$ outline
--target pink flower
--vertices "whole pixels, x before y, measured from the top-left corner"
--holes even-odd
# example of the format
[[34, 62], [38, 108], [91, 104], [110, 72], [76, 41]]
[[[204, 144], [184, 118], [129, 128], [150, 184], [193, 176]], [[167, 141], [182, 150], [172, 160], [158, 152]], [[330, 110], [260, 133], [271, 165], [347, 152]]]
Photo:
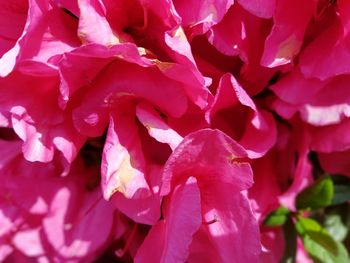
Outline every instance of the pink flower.
[[[187, 71], [188, 67], [174, 63], [165, 63], [155, 60], [150, 60], [140, 54], [138, 49], [132, 44], [120, 44], [108, 49], [99, 45], [90, 45], [76, 50], [66, 55], [61, 64], [61, 73], [65, 83], [62, 87], [63, 102], [69, 98], [70, 103], [78, 105], [73, 111], [73, 118], [74, 124], [78, 131], [88, 136], [101, 136], [109, 122], [109, 127], [103, 154], [101, 169], [104, 198], [109, 199], [114, 195], [115, 203], [120, 210], [139, 223], [153, 224], [159, 218], [159, 209], [160, 199], [159, 195], [160, 171], [168, 156], [181, 140], [182, 136], [171, 127], [170, 120], [179, 118], [192, 108], [198, 110], [205, 107], [208, 93], [203, 79], [198, 77], [198, 72]], [[85, 61], [85, 66], [71, 74], [71, 69], [79, 66], [76, 61]], [[92, 80], [84, 78], [88, 75]], [[116, 74], [120, 77], [115, 78]]]
[[238, 0], [238, 1], [246, 10], [259, 17], [264, 18], [271, 18], [273, 15], [276, 7], [276, 0]]
[[270, 228], [262, 227], [260, 228], [261, 236], [261, 240], [263, 248], [262, 247], [262, 252], [260, 256], [260, 261], [258, 262], [266, 263], [275, 262], [279, 262], [282, 258], [284, 250], [289, 248], [285, 248], [285, 237], [283, 234], [283, 230], [280, 228]]
[[[235, 3], [228, 11], [224, 18], [217, 24], [212, 27], [207, 33], [208, 39], [212, 45], [224, 54], [231, 56], [238, 56], [243, 63], [242, 67], [233, 72], [239, 72], [239, 76], [238, 80], [243, 86], [249, 95], [254, 95], [260, 92], [267, 86], [269, 81], [276, 72], [276, 69], [271, 69], [261, 66], [261, 60], [264, 50], [265, 39], [267, 38], [270, 30], [270, 25], [266, 19], [259, 18], [244, 10], [240, 4]], [[226, 32], [233, 32], [229, 34]]]
[[[349, 15], [350, 5], [348, 1], [341, 0], [336, 2], [338, 4], [329, 5], [327, 1], [322, 1], [325, 9], [323, 17], [321, 17], [319, 23], [322, 25], [314, 31], [318, 33], [316, 38], [309, 44], [300, 56], [300, 67], [303, 74], [308, 78], [314, 77], [323, 80], [331, 77], [350, 73], [350, 55], [348, 46], [350, 40], [349, 23], [350, 19]], [[327, 24], [322, 23], [322, 19], [327, 20]], [[340, 62], [338, 58], [342, 58]]]
[[201, 1], [201, 2], [193, 0], [192, 1], [174, 0], [174, 5], [177, 12], [181, 18], [181, 24], [186, 30], [191, 37], [201, 34], [205, 33], [214, 25], [221, 21], [228, 9], [232, 6], [234, 1], [230, 0], [218, 1]]
[[350, 166], [349, 162], [350, 150], [346, 150], [348, 151], [336, 151], [329, 153], [319, 153], [318, 156], [321, 165], [323, 169], [327, 172], [331, 174], [340, 174], [350, 176]]
[[[188, 260], [198, 262], [203, 260], [210, 261], [230, 262], [234, 259], [238, 261], [256, 262], [260, 252], [258, 225], [249, 205], [248, 200], [242, 192], [252, 185], [252, 176], [249, 164], [240, 160], [248, 155], [240, 145], [218, 130], [204, 129], [186, 136], [170, 157], [165, 165], [162, 178], [161, 195], [165, 196], [163, 214], [163, 218], [153, 226], [135, 258], [135, 262], [176, 262]], [[209, 252], [203, 254], [203, 250]]]
[[[305, 1], [301, 0], [293, 1], [284, 0], [282, 1], [277, 1], [276, 9], [274, 13], [274, 24], [270, 33], [265, 42], [265, 46], [261, 61], [261, 65], [268, 67], [274, 67], [286, 64], [292, 62], [294, 58], [299, 52], [303, 43], [303, 41], [306, 29], [311, 19], [315, 12], [316, 6], [316, 1], [310, 0]], [[268, 3], [273, 1], [264, 1]]]
[[[305, 78], [300, 71], [298, 67], [296, 69], [287, 75], [274, 85], [271, 88], [280, 99], [288, 104], [294, 109], [293, 113], [299, 110], [300, 117], [306, 122], [315, 126], [325, 126], [339, 123], [344, 119], [350, 116], [350, 106], [349, 108], [350, 97], [347, 91], [347, 85], [349, 81], [349, 75], [344, 75], [323, 81], [315, 78]], [[276, 108], [276, 109], [280, 115], [290, 118], [283, 108]]]
[[59, 77], [57, 71], [41, 63], [35, 62], [37, 68], [41, 70], [41, 75], [34, 73], [25, 73], [18, 69], [14, 70], [11, 74], [4, 78], [0, 78], [0, 87], [1, 99], [0, 114], [4, 118], [0, 125], [7, 127], [12, 127], [16, 133], [24, 142], [22, 148], [25, 158], [30, 161], [50, 162], [53, 158], [55, 150], [59, 150], [67, 161], [71, 164], [85, 140], [85, 136], [80, 135], [73, 126], [70, 108], [63, 110], [58, 107]]
[[258, 158], [262, 156], [275, 144], [276, 136], [276, 129], [274, 121], [271, 115], [267, 112], [263, 110], [258, 110], [253, 101], [239, 84], [231, 74], [225, 74], [221, 79], [214, 100], [207, 113], [207, 118], [212, 127], [218, 128], [223, 131], [232, 138], [238, 141], [247, 151], [249, 158]]
[[59, 177], [63, 167], [55, 160], [49, 164], [35, 163], [28, 162], [21, 157], [20, 141], [1, 141], [1, 156], [8, 156], [1, 159], [0, 168], [2, 180], [0, 202], [0, 220], [1, 230], [0, 234], [1, 246], [1, 257], [6, 257], [5, 252], [11, 250], [10, 258], [17, 258], [16, 251], [30, 259], [45, 259], [51, 261], [63, 261], [78, 262], [95, 259], [104, 250], [113, 237], [111, 232], [113, 228], [115, 211], [110, 203], [103, 201], [99, 188], [92, 191], [86, 190], [92, 178], [98, 175], [95, 170], [86, 170], [79, 159], [72, 165], [70, 173], [64, 177]]
[[347, 91], [348, 75], [343, 75], [322, 81], [316, 78], [305, 78], [298, 67], [291, 72], [274, 85], [271, 88], [279, 98], [271, 104], [277, 113], [287, 119], [290, 119], [299, 115], [302, 120], [311, 125], [303, 125], [296, 123], [296, 125], [303, 126], [307, 133], [312, 134], [310, 142], [310, 149], [320, 152], [345, 151], [349, 148], [349, 137], [347, 131], [349, 124], [349, 96]]
[[81, 44], [75, 33], [77, 26], [77, 20], [69, 14], [64, 11], [51, 2], [42, 0], [32, 0], [28, 1], [16, 1], [10, 4], [5, 1], [1, 1], [3, 6], [1, 14], [1, 21], [7, 21], [8, 25], [2, 26], [0, 36], [7, 41], [7, 46], [0, 51], [0, 76], [7, 76], [19, 62], [23, 61], [30, 70], [37, 71], [37, 65], [30, 62], [39, 61], [51, 66], [55, 66], [54, 57], [55, 56], [71, 50]]

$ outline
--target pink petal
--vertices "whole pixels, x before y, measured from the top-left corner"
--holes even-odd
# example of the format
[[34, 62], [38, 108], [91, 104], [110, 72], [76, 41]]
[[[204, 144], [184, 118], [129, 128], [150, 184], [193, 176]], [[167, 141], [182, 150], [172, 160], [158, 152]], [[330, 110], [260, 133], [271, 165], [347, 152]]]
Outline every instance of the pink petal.
[[335, 77], [324, 86], [322, 90], [313, 96], [309, 103], [300, 110], [301, 118], [307, 122], [313, 125], [317, 126], [321, 126], [335, 124], [340, 123], [344, 119], [350, 116], [350, 96], [348, 90], [349, 76], [344, 75], [344, 76]]
[[150, 136], [154, 138], [158, 141], [162, 143], [166, 143], [170, 146], [173, 151], [183, 139], [175, 130], [174, 130], [160, 117], [158, 112], [155, 111], [153, 107], [144, 103], [138, 105], [136, 109], [136, 115], [140, 121], [147, 129]]
[[94, 43], [109, 46], [119, 43], [119, 39], [113, 33], [112, 29], [109, 24], [106, 18], [106, 10], [104, 6], [101, 1], [97, 0], [83, 0], [79, 1], [80, 13], [79, 25], [78, 34], [84, 43]]
[[[47, 240], [57, 254], [64, 258], [95, 258], [98, 254], [102, 252], [111, 232], [113, 224], [113, 210], [110, 203], [105, 202], [101, 197], [99, 191], [95, 191], [95, 193], [84, 199], [83, 195], [76, 187], [72, 185], [68, 187], [63, 187], [56, 192], [50, 207], [50, 214], [43, 220], [43, 225]], [[93, 229], [90, 224], [94, 225]], [[98, 233], [95, 229], [99, 229]]]
[[[185, 262], [188, 256], [188, 251], [194, 234], [199, 228], [202, 221], [201, 217], [200, 194], [196, 179], [192, 177], [189, 177], [185, 184], [176, 186], [168, 203], [168, 208], [165, 216], [166, 220], [158, 222], [151, 230], [149, 234], [140, 248], [135, 258], [135, 262]], [[159, 240], [163, 240], [164, 244], [156, 248], [163, 252], [161, 253], [157, 252], [153, 253], [155, 242], [159, 244]]]
[[238, 0], [239, 4], [243, 6], [246, 10], [250, 12], [256, 16], [263, 18], [271, 18], [273, 15], [275, 11], [276, 0]]
[[0, 58], [3, 55], [14, 46], [17, 40], [21, 35], [27, 18], [28, 6], [27, 1], [17, 0], [19, 1], [13, 1], [10, 3], [7, 1], [0, 1], [0, 19], [2, 22], [0, 26], [0, 38], [2, 41], [0, 48]]
[[307, 155], [309, 153], [304, 151], [300, 154], [296, 169], [294, 175], [293, 182], [292, 184], [287, 191], [282, 194], [279, 198], [280, 203], [289, 209], [293, 211], [295, 211], [295, 199], [298, 193], [300, 192], [311, 183], [313, 179], [312, 176], [311, 171], [312, 173], [312, 167], [309, 161]]
[[252, 166], [254, 174], [254, 184], [248, 191], [251, 204], [253, 210], [260, 223], [272, 210], [279, 208], [278, 196], [282, 193], [278, 184], [278, 179], [275, 173], [274, 168], [275, 161], [272, 157], [273, 155], [269, 154], [262, 158], [258, 159], [254, 162]]
[[317, 2], [308, 0], [308, 1], [299, 0], [295, 1], [281, 0], [283, 1], [278, 1], [274, 18], [274, 24], [271, 32], [267, 39], [266, 39], [264, 52], [262, 56], [261, 63], [263, 66], [270, 67], [274, 67], [288, 63], [290, 63], [299, 52], [303, 41], [306, 28], [312, 17], [315, 12]]
[[244, 149], [236, 142], [219, 130], [204, 129], [187, 135], [184, 139], [172, 154], [165, 165], [162, 182], [161, 195], [165, 195], [169, 193], [175, 182], [189, 176], [197, 176], [197, 180], [202, 180], [210, 182], [219, 180], [233, 185], [238, 191], [246, 189], [252, 185], [252, 178], [251, 169], [248, 163], [240, 162], [238, 158], [245, 158], [247, 155]]
[[[149, 102], [166, 114], [178, 117], [184, 114], [187, 108], [187, 97], [184, 90], [184, 84], [173, 80], [165, 76], [157, 69], [153, 67], [143, 67], [122, 61], [113, 61], [104, 71], [104, 77], [98, 79], [92, 89], [89, 90], [82, 99], [84, 103], [78, 108], [74, 110], [73, 117], [76, 122], [76, 127], [82, 132], [92, 136], [100, 135], [103, 131], [108, 120], [109, 111], [112, 111], [119, 101], [126, 99], [134, 100], [138, 99], [142, 99]], [[115, 74], [120, 75], [116, 80]], [[168, 100], [169, 96], [173, 99], [170, 101]], [[158, 89], [161, 85], [162, 89]]]
[[320, 163], [322, 167], [327, 173], [336, 174], [340, 174], [350, 176], [350, 162], [349, 164], [350, 151], [348, 150], [346, 151], [341, 152], [323, 153], [319, 153], [318, 156]]
[[219, 22], [223, 17], [229, 8], [233, 4], [233, 0], [223, 0], [219, 1], [217, 0], [208, 2], [204, 1], [199, 1], [191, 0], [193, 1], [173, 0], [177, 12], [178, 12], [182, 19], [182, 25], [186, 27], [193, 27], [199, 24], [203, 29], [198, 32], [204, 33], [213, 25]]
[[80, 45], [80, 41], [76, 36], [74, 28], [77, 28], [77, 23], [76, 19], [72, 17], [61, 9], [52, 4], [42, 0], [29, 0], [29, 11], [25, 27], [21, 36], [13, 48], [6, 53], [1, 59], [0, 75], [4, 76], [8, 75], [19, 61], [28, 59], [48, 63], [49, 59], [57, 55], [71, 50]]
[[[126, 115], [117, 114], [110, 118], [110, 124], [103, 152], [103, 156], [101, 168], [102, 180], [102, 186], [104, 198], [108, 200], [116, 191], [120, 192], [128, 198], [148, 197], [149, 193], [149, 187], [145, 179], [144, 173], [143, 173], [145, 165], [139, 140], [136, 125], [131, 118]], [[119, 126], [115, 125], [120, 122]]]
[[[231, 74], [225, 74], [221, 79], [219, 85], [213, 104], [208, 113], [208, 117], [213, 124], [218, 123], [217, 127], [227, 132], [233, 138], [239, 141], [242, 146], [246, 148], [250, 158], [258, 158], [265, 154], [274, 144], [276, 139], [276, 129], [274, 121], [271, 115], [265, 111], [259, 112], [253, 101], [235, 79]], [[225, 110], [229, 111], [231, 109], [233, 110], [224, 115], [224, 118], [220, 123], [216, 122], [217, 118], [221, 118], [220, 111], [223, 112]], [[235, 131], [235, 126], [238, 126], [239, 121], [242, 130], [236, 129]], [[225, 129], [222, 128], [226, 125]], [[220, 113], [217, 116], [216, 113]]]
[[43, 246], [42, 245], [40, 237], [40, 229], [28, 229], [30, 230], [25, 230], [18, 233], [14, 236], [13, 241], [15, 247], [25, 255], [28, 257], [36, 257], [45, 254], [45, 251]]
[[277, 96], [286, 102], [296, 105], [303, 104], [308, 102], [329, 82], [325, 81], [320, 81], [319, 79], [313, 78], [309, 79], [304, 77], [300, 71], [300, 68], [296, 67], [291, 73], [284, 77], [275, 84], [270, 87], [275, 93]]
[[[330, 28], [327, 29], [306, 48], [301, 55], [300, 60], [300, 68], [305, 77], [309, 78], [314, 77], [324, 80], [331, 77], [348, 73], [350, 72], [350, 49], [349, 51], [350, 35], [348, 32], [344, 32], [344, 29], [340, 21], [335, 21]], [[343, 60], [339, 61], [340, 56]]]
[[[209, 186], [206, 192], [201, 191], [201, 195], [203, 207], [203, 217], [206, 222], [210, 222], [207, 227], [209, 238], [218, 252], [219, 262], [229, 262], [233, 260], [239, 262], [257, 262], [261, 249], [259, 227], [250, 207], [248, 199], [242, 194], [236, 191], [232, 185], [223, 183], [216, 183], [215, 185]], [[228, 200], [226, 196], [231, 196]]]
[[348, 118], [342, 121], [342, 122], [338, 124], [321, 127], [307, 127], [311, 135], [312, 133], [312, 140], [310, 148], [315, 151], [320, 152], [329, 153], [335, 151], [344, 151], [350, 149], [350, 137], [348, 131], [350, 127], [350, 119]]

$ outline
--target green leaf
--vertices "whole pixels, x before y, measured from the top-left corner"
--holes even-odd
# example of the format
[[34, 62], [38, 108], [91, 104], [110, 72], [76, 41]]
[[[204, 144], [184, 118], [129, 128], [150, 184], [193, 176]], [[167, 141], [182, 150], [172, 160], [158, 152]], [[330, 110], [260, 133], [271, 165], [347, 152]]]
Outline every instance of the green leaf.
[[327, 230], [332, 237], [336, 240], [338, 241], [342, 241], [346, 238], [347, 234], [347, 228], [343, 223], [340, 215], [336, 214], [331, 214], [333, 215], [326, 215], [324, 225]]
[[350, 262], [347, 251], [342, 243], [335, 240], [329, 234], [318, 222], [312, 219], [308, 218], [298, 217], [295, 225], [297, 233], [302, 239], [305, 249], [312, 258], [316, 261], [327, 263], [346, 263]]
[[324, 226], [327, 230], [330, 235], [337, 241], [344, 241], [346, 238], [349, 232], [350, 226], [350, 206], [346, 204], [341, 204], [343, 205], [332, 206], [327, 208], [325, 211], [323, 223]]
[[284, 224], [288, 218], [288, 216], [290, 213], [290, 211], [286, 208], [282, 206], [281, 207], [272, 212], [265, 218], [264, 223], [266, 225], [271, 227], [275, 227], [280, 226]]
[[296, 206], [298, 210], [307, 209], [314, 210], [326, 207], [332, 203], [334, 193], [333, 182], [330, 177], [331, 176], [327, 176], [319, 179], [312, 185], [308, 187], [299, 194], [296, 199]]
[[334, 186], [334, 194], [332, 202], [333, 205], [338, 204], [340, 204], [346, 202], [350, 200], [350, 178], [349, 178], [345, 176], [332, 176], [332, 178]]

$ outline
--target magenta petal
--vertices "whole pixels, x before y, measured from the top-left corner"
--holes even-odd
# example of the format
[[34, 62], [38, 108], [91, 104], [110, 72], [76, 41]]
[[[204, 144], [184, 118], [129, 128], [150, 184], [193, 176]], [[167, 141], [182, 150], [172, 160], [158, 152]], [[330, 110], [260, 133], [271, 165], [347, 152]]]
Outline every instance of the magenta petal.
[[174, 130], [170, 127], [168, 125], [161, 117], [158, 112], [154, 110], [154, 108], [149, 105], [145, 104], [139, 104], [136, 109], [136, 115], [140, 121], [145, 127], [148, 131], [149, 135], [154, 138], [158, 141], [162, 143], [168, 143], [171, 149], [175, 149], [182, 140], [183, 138]]
[[[254, 102], [231, 74], [225, 74], [221, 79], [219, 85], [213, 104], [207, 113], [207, 116], [213, 124], [215, 120], [215, 114], [223, 110], [235, 110], [226, 114], [223, 122], [219, 124], [218, 128], [229, 127], [228, 129], [232, 132], [230, 136], [239, 141], [242, 146], [245, 147], [250, 158], [258, 158], [264, 155], [274, 144], [276, 140], [276, 130], [275, 123], [270, 113], [263, 111], [259, 112]], [[234, 122], [234, 120], [239, 120], [244, 118], [248, 119], [236, 124], [236, 126], [240, 125], [239, 129], [244, 129], [243, 135], [239, 135], [243, 131], [236, 130], [230, 126], [234, 126], [229, 122]], [[244, 113], [248, 110], [251, 115], [245, 116]], [[241, 117], [237, 118], [232, 115], [238, 115], [241, 114]]]
[[252, 166], [254, 174], [254, 185], [248, 190], [248, 194], [251, 204], [253, 210], [257, 218], [260, 222], [273, 210], [278, 208], [279, 204], [278, 200], [278, 196], [282, 193], [274, 170], [275, 160], [271, 158], [272, 154], [270, 156], [269, 154], [262, 158], [255, 160]]
[[45, 251], [41, 241], [40, 234], [40, 228], [36, 228], [38, 229], [33, 229], [25, 230], [20, 232], [15, 235], [12, 241], [17, 250], [18, 249], [22, 253], [28, 257], [37, 257], [42, 255], [45, 254]]
[[166, 222], [163, 220], [158, 222], [151, 228], [141, 246], [140, 246], [134, 259], [134, 263], [146, 263], [161, 262], [163, 252], [166, 240], [165, 239], [166, 226]]
[[[248, 199], [241, 193], [235, 194], [231, 186], [227, 184], [218, 184], [218, 188], [211, 188], [212, 192], [213, 193], [202, 196], [205, 207], [203, 208], [205, 212], [204, 217], [207, 222], [213, 221], [207, 227], [211, 241], [218, 252], [220, 258], [219, 262], [230, 262], [234, 259], [238, 262], [248, 262], [252, 263], [257, 262], [261, 249], [259, 226], [251, 210]], [[232, 196], [228, 201], [227, 198], [228, 195]]]
[[276, 0], [238, 0], [239, 4], [243, 6], [246, 10], [259, 17], [264, 18], [271, 18], [273, 15], [275, 11]]
[[[303, 74], [308, 78], [314, 77], [323, 80], [335, 76], [348, 73], [350, 72], [350, 51], [349, 47], [350, 41], [350, 34], [343, 26], [340, 21], [336, 21], [328, 28], [305, 49], [301, 55], [300, 60], [300, 67]], [[338, 58], [342, 58], [341, 62]]]
[[[103, 156], [101, 168], [102, 180], [102, 186], [104, 198], [108, 200], [116, 191], [120, 192], [128, 198], [136, 197], [145, 197], [149, 195], [149, 187], [145, 179], [143, 171], [145, 163], [144, 162], [140, 142], [138, 137], [137, 128], [132, 119], [127, 116], [123, 116], [120, 114], [110, 117], [110, 124], [103, 152]], [[116, 126], [119, 122], [120, 126]]]
[[12, 125], [15, 131], [24, 142], [22, 149], [25, 158], [30, 161], [35, 162], [33, 161], [50, 162], [52, 159], [54, 154], [54, 150], [52, 142], [40, 134], [35, 127], [29, 123], [25, 119], [29, 117], [24, 113], [17, 115], [20, 111], [16, 109], [17, 113], [13, 115], [12, 120]]
[[284, 195], [279, 196], [279, 199], [280, 203], [289, 209], [293, 211], [295, 211], [295, 199], [299, 192], [300, 192], [311, 183], [313, 179], [312, 177], [311, 170], [312, 168], [307, 156], [308, 152], [303, 151], [301, 154], [298, 161], [297, 166], [295, 171], [292, 185], [289, 187], [287, 191], [282, 194]]
[[[57, 190], [50, 206], [50, 214], [43, 220], [43, 225], [47, 240], [57, 254], [64, 258], [77, 257], [86, 259], [93, 258], [100, 253], [109, 237], [113, 226], [113, 215], [114, 211], [109, 203], [103, 200], [100, 195], [100, 191], [95, 191], [95, 193], [88, 196], [78, 190], [76, 186], [71, 185], [68, 187], [63, 187]], [[97, 235], [96, 228], [100, 229]], [[90, 227], [93, 222], [94, 228]]]
[[286, 76], [270, 87], [275, 93], [277, 96], [286, 102], [296, 105], [303, 104], [309, 102], [328, 82], [323, 82], [318, 79], [314, 78], [308, 79], [304, 77], [300, 71], [300, 68], [297, 67], [290, 73]]
[[2, 76], [7, 76], [13, 69], [16, 64], [24, 60], [32, 60], [45, 63], [49, 63], [49, 60], [55, 56], [67, 52], [80, 45], [80, 41], [76, 35], [77, 22], [76, 19], [65, 13], [62, 9], [57, 7], [53, 3], [41, 0], [29, 0], [29, 9], [26, 24], [22, 34], [13, 48], [6, 53], [1, 59], [0, 74]]
[[350, 136], [349, 132], [350, 124], [350, 119], [348, 118], [342, 121], [342, 122], [338, 124], [321, 127], [309, 127], [309, 131], [312, 135], [312, 139], [310, 147], [311, 149], [319, 152], [330, 153], [334, 151], [344, 151], [350, 149]]
[[180, 185], [175, 188], [171, 197], [168, 211], [166, 217], [168, 224], [166, 235], [168, 237], [168, 241], [165, 246], [162, 256], [162, 260], [165, 262], [177, 262], [186, 260], [188, 253], [188, 249], [191, 242], [193, 234], [198, 230], [202, 222], [201, 214], [200, 197], [199, 189], [195, 178], [191, 177], [187, 181], [185, 185]]
[[301, 118], [307, 122], [315, 126], [322, 126], [336, 124], [340, 123], [344, 119], [350, 117], [350, 95], [347, 88], [349, 83], [350, 77], [346, 75], [336, 77], [331, 80], [324, 86], [322, 90], [313, 96], [309, 103], [300, 110]]
[[[104, 77], [96, 80], [95, 84], [82, 98], [82, 105], [74, 110], [73, 117], [76, 127], [83, 133], [93, 136], [100, 135], [103, 131], [108, 120], [109, 113], [117, 106], [118, 102], [125, 99], [134, 100], [140, 99], [145, 100], [152, 104], [164, 113], [178, 118], [186, 112], [188, 104], [188, 99], [184, 90], [185, 86], [184, 84], [164, 76], [160, 70], [154, 66], [150, 66], [145, 63], [141, 66], [123, 61], [115, 60], [104, 69]], [[170, 64], [170, 68], [162, 69], [168, 72], [172, 72]], [[117, 73], [119, 78], [114, 78]], [[170, 96], [173, 100], [167, 100]], [[159, 67], [163, 66], [160, 63]]]
[[192, 1], [175, 0], [174, 3], [176, 10], [182, 18], [182, 25], [185, 26], [193, 27], [200, 24], [203, 28], [202, 33], [204, 33], [213, 25], [219, 22], [222, 18], [226, 12], [233, 3], [233, 0], [228, 0], [220, 1], [216, 0], [208, 2], [206, 1], [202, 1], [190, 0]]
[[237, 161], [237, 164], [235, 159], [246, 158], [247, 154], [243, 147], [219, 130], [204, 129], [187, 135], [184, 139], [171, 155], [165, 165], [164, 170], [161, 191], [161, 195], [167, 195], [170, 191], [176, 181], [187, 176], [192, 176], [197, 175], [197, 180], [212, 181], [221, 181], [234, 185], [238, 191], [249, 188], [253, 182], [251, 169], [248, 163]]
[[4, 0], [0, 2], [0, 20], [2, 21], [0, 27], [0, 37], [1, 41], [0, 50], [0, 58], [9, 50], [16, 44], [16, 42], [21, 35], [22, 34], [27, 17], [28, 9], [28, 1], [22, 0], [17, 0], [10, 2]]
[[[202, 221], [201, 215], [200, 196], [199, 190], [196, 179], [192, 177], [189, 177], [185, 184], [176, 186], [168, 203], [168, 209], [165, 215], [166, 221], [159, 221], [141, 246], [135, 259], [135, 262], [185, 262], [189, 253], [189, 246], [192, 240], [192, 237], [199, 228]], [[163, 245], [162, 253], [156, 252], [156, 254], [150, 253], [153, 251], [154, 241], [163, 239]], [[158, 256], [160, 258], [154, 258], [154, 256]]]
[[327, 153], [319, 153], [318, 156], [321, 165], [323, 169], [327, 172], [331, 174], [340, 174], [350, 176], [350, 164], [349, 160], [350, 156], [350, 152], [348, 149], [347, 151], [340, 152], [342, 151], [337, 152]]
[[94, 43], [109, 46], [119, 43], [118, 39], [113, 33], [112, 29], [107, 21], [105, 12], [106, 12], [105, 8], [102, 3], [102, 1], [92, 0], [79, 0], [80, 13], [79, 26], [78, 34], [84, 43]]
[[273, 67], [285, 64], [290, 63], [299, 52], [302, 45], [306, 28], [312, 17], [315, 12], [316, 2], [312, 1], [296, 0], [297, 1], [281, 0], [283, 1], [278, 1], [275, 15], [274, 16], [274, 24], [271, 32], [267, 39], [266, 39], [264, 52], [262, 56], [261, 63], [264, 66], [269, 67]]

